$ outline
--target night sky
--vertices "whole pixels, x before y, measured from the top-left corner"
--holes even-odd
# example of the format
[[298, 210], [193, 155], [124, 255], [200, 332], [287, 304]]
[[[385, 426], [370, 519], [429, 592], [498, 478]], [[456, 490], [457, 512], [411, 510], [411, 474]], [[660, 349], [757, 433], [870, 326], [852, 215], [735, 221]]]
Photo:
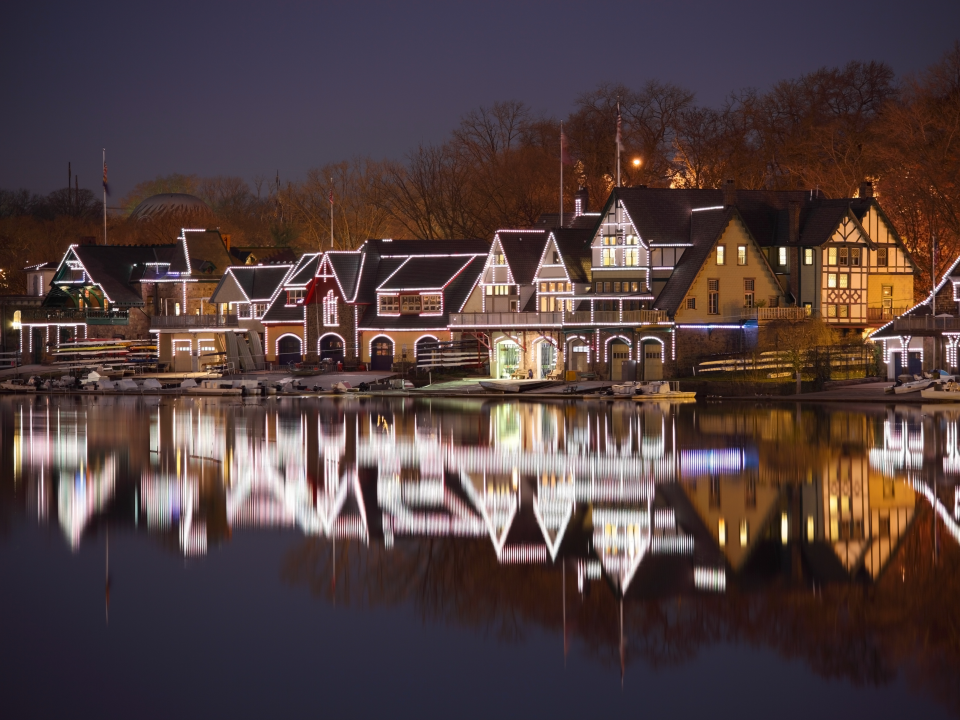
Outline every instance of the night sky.
[[362, 154], [398, 159], [419, 143], [441, 141], [467, 110], [499, 100], [521, 99], [548, 116], [565, 117], [577, 95], [606, 80], [636, 87], [652, 77], [695, 90], [699, 103], [716, 105], [732, 90], [746, 87], [767, 88], [778, 80], [856, 59], [886, 61], [898, 74], [920, 70], [937, 59], [960, 34], [960, 3], [956, 0], [846, 2], [583, 2], [392, 2], [318, 3], [262, 2], [46, 3], [9, 0], [0, 14], [0, 187], [47, 192], [65, 185], [68, 159], [83, 186], [99, 192], [100, 152], [105, 145], [115, 198], [140, 181], [173, 172], [274, 177], [298, 180], [308, 168]]

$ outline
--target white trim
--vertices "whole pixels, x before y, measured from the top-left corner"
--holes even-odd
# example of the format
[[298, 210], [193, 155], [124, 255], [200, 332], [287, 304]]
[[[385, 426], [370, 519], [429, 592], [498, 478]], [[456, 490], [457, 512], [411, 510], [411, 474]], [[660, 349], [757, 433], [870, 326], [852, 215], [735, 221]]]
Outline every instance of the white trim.
[[665, 343], [663, 339], [655, 336], [642, 336], [637, 342], [637, 347], [638, 363], [646, 358], [639, 358], [640, 348], [642, 348], [644, 341], [651, 340], [661, 343], [661, 362], [665, 364]]
[[275, 339], [274, 343], [275, 349], [275, 357], [279, 357], [279, 341], [286, 337], [293, 337], [297, 338], [300, 342], [301, 352], [301, 358], [304, 354], [304, 348], [305, 342], [303, 338], [296, 334], [291, 332], [286, 332]]
[[424, 334], [415, 340], [413, 346], [413, 354], [415, 359], [417, 356], [417, 345], [422, 339], [427, 338], [431, 338], [438, 343], [441, 342], [435, 335]]

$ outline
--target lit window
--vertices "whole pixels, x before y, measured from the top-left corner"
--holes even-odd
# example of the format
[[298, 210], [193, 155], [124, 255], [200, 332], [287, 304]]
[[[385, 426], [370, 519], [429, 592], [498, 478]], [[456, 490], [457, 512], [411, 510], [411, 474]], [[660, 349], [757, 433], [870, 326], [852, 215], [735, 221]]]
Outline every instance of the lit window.
[[807, 516], [807, 542], [813, 542], [815, 538], [815, 527], [814, 520], [813, 516]]
[[547, 283], [545, 282], [541, 282], [540, 285], [540, 291], [542, 292], [546, 292], [547, 288]]
[[552, 292], [556, 292], [557, 288], [557, 284], [554, 282], [550, 282], [549, 285], [549, 291]]
[[323, 321], [325, 326], [338, 326], [338, 305], [337, 298], [331, 289], [323, 299]]
[[844, 274], [839, 274], [838, 279], [838, 288], [849, 288], [849, 274], [843, 273]]
[[603, 240], [603, 244], [609, 246], [613, 246], [617, 245], [617, 236], [606, 236]]
[[621, 283], [619, 282], [614, 282], [613, 285], [613, 292], [618, 293], [622, 292], [621, 291]]
[[781, 266], [787, 266], [787, 247], [779, 247], [778, 250], [778, 264]]
[[718, 540], [720, 547], [725, 547], [726, 541], [726, 526], [725, 519], [720, 518], [718, 522]]
[[718, 245], [716, 251], [716, 265], [721, 266], [725, 264], [725, 246], [721, 245]]
[[174, 307], [175, 311], [175, 315], [179, 316], [181, 313], [181, 307], [179, 302], [176, 302]]
[[814, 259], [814, 252], [812, 248], [804, 248], [804, 265], [813, 265]]
[[626, 238], [626, 245], [634, 245], [638, 244], [638, 240], [637, 236], [633, 235], [627, 235]]
[[840, 318], [845, 318], [849, 317], [849, 305], [844, 304], [836, 306], [838, 311], [837, 316]]
[[690, 310], [696, 310], [696, 297], [689, 297], [686, 301], [686, 308]]
[[381, 295], [379, 299], [379, 314], [398, 314], [400, 311], [400, 307], [399, 296], [395, 295]]
[[549, 308], [548, 297], [540, 297], [540, 312], [547, 312]]
[[827, 316], [833, 318], [837, 317], [837, 306], [833, 304], [827, 304]]
[[755, 304], [755, 279], [751, 278], [744, 278], [744, 308], [753, 308]]
[[828, 260], [827, 265], [837, 265], [837, 248], [833, 247], [828, 248]]
[[290, 289], [285, 292], [287, 292], [287, 298], [286, 305], [290, 306], [293, 305], [302, 304], [305, 296], [305, 289]]
[[496, 253], [494, 256], [494, 260], [493, 264], [498, 266], [502, 266], [506, 265], [504, 253]]
[[596, 292], [599, 293], [603, 292], [603, 283], [601, 282], [597, 282], [596, 285]]
[[877, 251], [877, 265], [880, 266], [884, 266], [884, 267], [888, 265], [888, 252], [887, 248], [879, 248]]
[[638, 292], [639, 290], [639, 283], [637, 282], [632, 282], [631, 285], [631, 291], [634, 292]]
[[741, 520], [739, 529], [740, 543], [741, 546], [747, 546], [749, 540], [748, 529], [748, 521], [745, 519]]
[[719, 314], [719, 279], [708, 279], [708, 314]]
[[737, 265], [747, 265], [747, 248], [744, 244], [737, 247]]
[[401, 313], [409, 314], [410, 313], [417, 313], [421, 312], [421, 295], [404, 295], [400, 297], [401, 305]]
[[789, 537], [789, 531], [788, 516], [786, 512], [781, 513], [781, 541], [783, 545], [787, 544]]
[[602, 266], [616, 266], [616, 248], [604, 248], [602, 251]]
[[639, 250], [636, 248], [628, 248], [624, 250], [625, 265], [629, 267], [634, 267], [639, 266]]
[[22, 315], [20, 310], [16, 310], [13, 314], [13, 329], [20, 329], [21, 325], [21, 319]]
[[828, 288], [837, 288], [837, 274], [831, 273], [827, 277], [827, 284]]
[[422, 311], [425, 313], [438, 313], [442, 312], [442, 296], [439, 294], [422, 295]]

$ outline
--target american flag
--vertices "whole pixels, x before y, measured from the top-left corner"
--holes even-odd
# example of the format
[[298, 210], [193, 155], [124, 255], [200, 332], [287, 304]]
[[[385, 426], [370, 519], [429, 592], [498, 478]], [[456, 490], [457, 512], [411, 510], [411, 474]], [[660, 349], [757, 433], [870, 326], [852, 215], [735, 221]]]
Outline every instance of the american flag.
[[560, 139], [561, 149], [561, 163], [568, 165], [573, 164], [573, 161], [569, 153], [567, 137], [562, 129], [562, 124], [561, 127]]
[[329, 193], [329, 202], [334, 205], [334, 193], [332, 187]]
[[616, 134], [616, 141], [618, 150], [623, 151], [622, 132], [622, 124], [620, 107], [618, 102], [617, 107]]

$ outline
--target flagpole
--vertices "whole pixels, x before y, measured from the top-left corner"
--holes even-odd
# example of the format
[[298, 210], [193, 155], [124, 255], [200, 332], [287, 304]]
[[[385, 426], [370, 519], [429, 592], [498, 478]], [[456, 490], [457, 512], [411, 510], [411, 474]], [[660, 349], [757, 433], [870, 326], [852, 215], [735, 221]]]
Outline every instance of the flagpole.
[[105, 154], [105, 148], [103, 148], [103, 166], [104, 170], [103, 191], [103, 212], [104, 234], [104, 244], [108, 245], [107, 236], [107, 208], [106, 204], [107, 186]]
[[330, 226], [331, 250], [335, 249], [334, 248], [334, 217], [333, 184], [333, 178], [331, 178], [330, 203]]
[[560, 143], [561, 147], [560, 160], [560, 210], [558, 227], [563, 228], [563, 172], [564, 150], [562, 120], [560, 123]]
[[617, 103], [617, 133], [616, 137], [617, 145], [617, 155], [616, 159], [617, 171], [617, 184], [618, 189], [621, 185], [621, 146], [622, 142], [621, 127], [621, 117], [619, 101]]

